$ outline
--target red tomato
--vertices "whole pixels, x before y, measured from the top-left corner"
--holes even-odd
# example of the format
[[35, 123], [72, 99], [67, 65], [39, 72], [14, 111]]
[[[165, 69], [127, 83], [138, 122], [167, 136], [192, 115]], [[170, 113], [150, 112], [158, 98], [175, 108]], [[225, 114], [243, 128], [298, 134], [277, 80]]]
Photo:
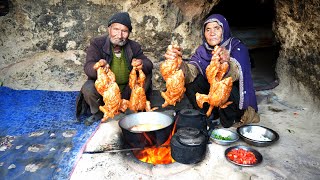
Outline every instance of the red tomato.
[[243, 164], [247, 165], [248, 164], [252, 164], [256, 163], [257, 160], [254, 154], [250, 151], [245, 150], [240, 148], [241, 149], [232, 149], [227, 155], [227, 156], [230, 160], [235, 162], [239, 164]]

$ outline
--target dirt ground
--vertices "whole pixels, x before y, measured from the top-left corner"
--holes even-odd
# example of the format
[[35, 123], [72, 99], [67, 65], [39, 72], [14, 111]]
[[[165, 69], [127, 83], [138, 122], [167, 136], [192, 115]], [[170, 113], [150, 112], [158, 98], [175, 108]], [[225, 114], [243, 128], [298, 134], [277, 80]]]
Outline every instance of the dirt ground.
[[[272, 129], [278, 133], [280, 137], [278, 141], [270, 146], [264, 147], [256, 147], [246, 144], [242, 139], [228, 146], [224, 146], [213, 143], [208, 145], [205, 159], [199, 163], [191, 165], [183, 165], [176, 162], [170, 165], [159, 165], [153, 166], [146, 163], [133, 163], [128, 159], [132, 158], [129, 152], [108, 153], [96, 154], [83, 154], [77, 164], [71, 177], [72, 180], [93, 178], [98, 179], [153, 179], [157, 180], [164, 179], [257, 179], [307, 179], [315, 180], [320, 178], [320, 158], [319, 154], [320, 144], [320, 134], [319, 107], [316, 106], [284, 86], [279, 86], [272, 90], [258, 91], [257, 94], [259, 111], [261, 120], [258, 124]], [[259, 151], [263, 157], [263, 161], [259, 165], [252, 167], [243, 167], [235, 165], [227, 161], [224, 155], [225, 150], [234, 145], [246, 145]], [[117, 120], [111, 120], [106, 123], [101, 124], [98, 130], [87, 144], [86, 151], [93, 151], [101, 149], [109, 144], [116, 143], [119, 139], [121, 135]], [[233, 126], [230, 130], [237, 131]]]

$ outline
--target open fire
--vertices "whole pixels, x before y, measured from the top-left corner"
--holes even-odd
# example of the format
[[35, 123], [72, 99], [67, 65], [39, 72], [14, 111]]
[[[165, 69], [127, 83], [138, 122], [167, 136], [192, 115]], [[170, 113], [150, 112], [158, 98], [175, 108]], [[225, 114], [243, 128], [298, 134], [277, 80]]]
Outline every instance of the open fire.
[[[156, 146], [148, 148], [141, 150], [137, 150], [133, 151], [134, 156], [141, 161], [144, 162], [156, 165], [157, 164], [170, 164], [176, 161], [172, 158], [171, 153], [170, 141], [175, 131], [176, 127], [176, 123], [175, 123], [172, 131], [169, 137], [166, 142], [161, 145], [160, 147], [156, 147]], [[149, 140], [150, 138], [144, 132], [144, 136]]]

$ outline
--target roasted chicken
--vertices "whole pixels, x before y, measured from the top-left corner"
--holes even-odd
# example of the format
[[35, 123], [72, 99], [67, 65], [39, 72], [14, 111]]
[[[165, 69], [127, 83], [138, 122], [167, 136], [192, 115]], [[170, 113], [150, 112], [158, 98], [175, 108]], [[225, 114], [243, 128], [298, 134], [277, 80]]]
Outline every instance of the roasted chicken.
[[135, 112], [147, 110], [145, 111], [152, 111], [156, 109], [157, 108], [151, 108], [151, 104], [149, 100], [148, 102], [145, 92], [144, 87], [146, 77], [143, 71], [142, 70], [142, 65], [138, 65], [134, 63], [134, 60], [132, 64], [133, 68], [130, 73], [129, 78], [129, 86], [131, 89], [131, 94], [130, 99], [128, 103], [128, 108], [133, 111]]
[[[182, 62], [182, 58], [183, 57], [179, 56], [173, 59], [166, 59], [160, 66], [160, 72], [166, 82], [166, 92], [161, 92], [161, 96], [163, 97], [165, 101], [162, 105], [163, 108], [169, 105], [171, 105], [175, 106], [176, 102], [180, 102], [183, 97], [185, 90], [186, 90], [184, 86], [185, 84], [185, 78], [180, 66]], [[168, 47], [168, 51], [170, 51], [174, 48], [180, 48], [176, 45], [169, 45]]]
[[[166, 59], [160, 66], [160, 72], [162, 75], [165, 81], [167, 81], [167, 78], [171, 75], [176, 71], [179, 70], [180, 66], [182, 62], [182, 57], [177, 57], [174, 59]], [[169, 45], [168, 47], [168, 51], [170, 51], [174, 48], [180, 48], [176, 45]]]
[[219, 60], [220, 58], [216, 51], [217, 51], [218, 46], [216, 46], [212, 53], [213, 55], [210, 63], [206, 69], [206, 74], [210, 87], [209, 93], [208, 95], [197, 93], [196, 94], [196, 99], [197, 103], [200, 108], [203, 108], [203, 103], [207, 102], [210, 106], [206, 114], [208, 118], [210, 116], [214, 107], [225, 108], [230, 104], [233, 102], [227, 102], [228, 98], [229, 98], [232, 87], [233, 81], [232, 83], [232, 78], [230, 77], [223, 79], [224, 76], [228, 69], [228, 63], [226, 62], [221, 63]]
[[106, 65], [104, 61], [99, 61], [94, 65], [94, 69], [96, 69], [97, 73], [97, 79], [95, 82], [95, 87], [100, 95], [102, 95], [105, 105], [99, 107], [100, 111], [101, 111], [105, 114], [104, 115], [101, 121], [102, 122], [106, 122], [108, 118], [112, 118], [116, 115], [120, 113], [120, 111], [124, 112], [127, 108], [127, 104], [125, 99], [121, 99], [121, 94], [119, 86], [117, 85], [114, 73], [111, 71], [109, 66], [107, 63]]

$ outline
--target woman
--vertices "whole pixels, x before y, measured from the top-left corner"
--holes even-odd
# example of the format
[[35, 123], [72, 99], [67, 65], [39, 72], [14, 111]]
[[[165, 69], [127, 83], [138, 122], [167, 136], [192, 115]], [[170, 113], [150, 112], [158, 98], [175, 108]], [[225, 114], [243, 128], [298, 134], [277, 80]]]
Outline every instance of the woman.
[[[205, 113], [209, 106], [204, 106], [203, 110], [197, 106], [195, 95], [197, 92], [203, 94], [208, 94], [210, 86], [206, 76], [206, 68], [210, 63], [212, 56], [212, 52], [215, 46], [219, 46], [217, 51], [220, 57], [220, 62], [228, 62], [229, 68], [224, 78], [228, 77], [232, 77], [233, 81], [232, 89], [228, 101], [234, 102], [225, 108], [215, 108], [213, 115], [216, 117], [220, 117], [220, 122], [223, 127], [229, 127], [235, 124], [241, 125], [261, 121], [257, 112], [258, 110], [257, 103], [251, 75], [251, 67], [249, 55], [247, 47], [238, 39], [231, 36], [230, 28], [226, 19], [221, 14], [212, 14], [204, 22], [202, 31], [203, 35], [203, 44], [198, 47], [195, 53], [188, 62], [183, 62], [181, 68], [184, 72], [186, 80], [186, 95], [193, 106], [202, 112]], [[181, 50], [167, 50], [165, 57], [171, 59], [176, 56], [182, 56]]]

